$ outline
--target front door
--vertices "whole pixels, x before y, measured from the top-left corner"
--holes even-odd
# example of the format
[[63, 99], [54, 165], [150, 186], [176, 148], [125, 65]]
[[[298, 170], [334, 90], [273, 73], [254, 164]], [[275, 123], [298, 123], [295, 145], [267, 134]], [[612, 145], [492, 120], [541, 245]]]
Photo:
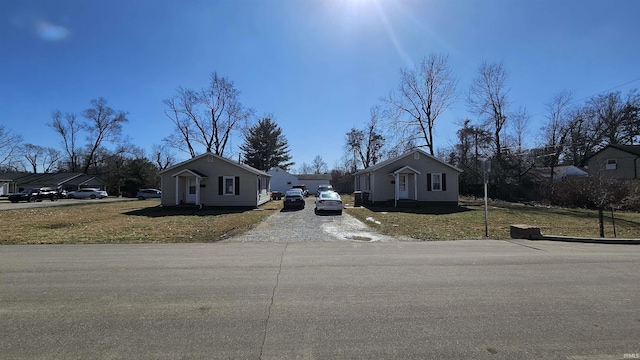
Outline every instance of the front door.
[[188, 203], [192, 204], [196, 203], [196, 178], [194, 177], [187, 177], [186, 186], [187, 184], [186, 194], [186, 198], [185, 202]]
[[399, 184], [398, 185], [398, 198], [401, 199], [407, 199], [408, 197], [408, 175], [406, 174], [399, 174], [398, 177]]

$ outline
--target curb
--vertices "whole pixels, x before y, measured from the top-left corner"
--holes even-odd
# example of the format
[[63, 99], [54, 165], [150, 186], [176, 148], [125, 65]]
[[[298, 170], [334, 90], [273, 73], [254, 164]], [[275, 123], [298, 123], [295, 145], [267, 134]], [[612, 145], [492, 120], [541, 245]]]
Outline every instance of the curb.
[[529, 240], [545, 240], [550, 241], [573, 242], [586, 243], [605, 244], [628, 245], [640, 245], [640, 239], [633, 239], [611, 238], [590, 238], [570, 237], [560, 236], [546, 235], [542, 235], [542, 237]]

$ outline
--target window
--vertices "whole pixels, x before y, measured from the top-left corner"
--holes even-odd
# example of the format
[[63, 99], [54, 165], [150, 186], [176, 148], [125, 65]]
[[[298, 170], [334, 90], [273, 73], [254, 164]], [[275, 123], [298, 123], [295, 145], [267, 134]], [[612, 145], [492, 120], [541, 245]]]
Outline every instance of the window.
[[435, 173], [431, 174], [431, 183], [432, 187], [431, 190], [434, 191], [441, 191], [442, 189], [442, 174], [438, 173]]
[[605, 169], [608, 170], [613, 170], [617, 169], [617, 159], [607, 159], [606, 161], [606, 165]]
[[224, 195], [235, 195], [235, 184], [234, 177], [230, 176], [225, 176], [224, 179]]

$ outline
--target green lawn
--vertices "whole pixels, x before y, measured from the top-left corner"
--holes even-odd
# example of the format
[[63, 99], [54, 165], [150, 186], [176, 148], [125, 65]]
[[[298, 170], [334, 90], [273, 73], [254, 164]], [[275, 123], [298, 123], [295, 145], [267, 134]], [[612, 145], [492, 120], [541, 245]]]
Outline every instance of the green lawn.
[[[485, 239], [484, 206], [482, 201], [461, 201], [460, 206], [436, 206], [414, 209], [401, 209], [377, 207], [348, 208], [347, 212], [383, 234], [408, 236], [415, 239], [430, 240]], [[599, 237], [599, 228], [597, 211], [593, 210], [530, 206], [501, 202], [490, 202], [489, 207], [488, 219], [489, 238], [496, 239], [510, 238], [510, 224], [525, 224], [540, 227], [543, 234], [549, 235], [587, 237]], [[618, 238], [640, 238], [640, 213], [614, 212], [616, 233]], [[605, 222], [605, 237], [614, 237], [611, 213], [607, 211]], [[353, 204], [353, 196], [342, 196], [346, 203]], [[372, 218], [380, 223], [380, 225], [365, 219]]]

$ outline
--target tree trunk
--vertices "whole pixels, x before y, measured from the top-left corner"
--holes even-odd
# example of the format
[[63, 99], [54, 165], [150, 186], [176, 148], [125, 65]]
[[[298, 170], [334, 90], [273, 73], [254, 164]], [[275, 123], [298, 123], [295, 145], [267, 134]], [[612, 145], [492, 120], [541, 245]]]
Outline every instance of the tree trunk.
[[600, 237], [603, 238], [605, 237], [604, 230], [604, 222], [603, 207], [599, 207], [598, 210], [599, 223]]

